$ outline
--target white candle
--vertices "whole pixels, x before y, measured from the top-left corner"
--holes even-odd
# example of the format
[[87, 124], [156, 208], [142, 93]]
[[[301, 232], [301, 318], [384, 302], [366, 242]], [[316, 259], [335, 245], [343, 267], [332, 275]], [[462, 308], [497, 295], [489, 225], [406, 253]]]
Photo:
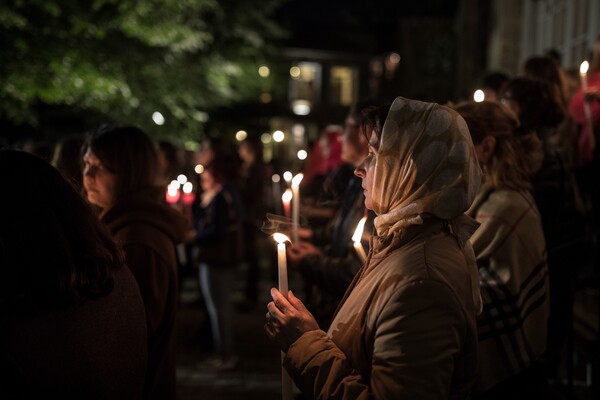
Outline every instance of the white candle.
[[583, 102], [584, 112], [588, 128], [590, 144], [592, 151], [595, 147], [595, 139], [592, 118], [591, 109], [589, 103], [585, 99], [585, 93], [588, 87], [587, 82], [587, 72], [589, 68], [589, 64], [587, 61], [583, 61], [580, 66], [580, 75], [582, 91], [584, 98]]
[[363, 232], [365, 223], [368, 217], [364, 216], [359, 222], [354, 233], [352, 237], [353, 244], [358, 256], [362, 263], [365, 263], [367, 259], [367, 256], [361, 242]]
[[[286, 235], [279, 233], [275, 233], [273, 237], [277, 243], [278, 267], [278, 282], [279, 290], [287, 299], [288, 295], [288, 280], [287, 271], [286, 248], [285, 242], [290, 240]], [[282, 395], [282, 400], [292, 400], [292, 381], [289, 375], [283, 366], [283, 362], [285, 354], [282, 350], [281, 356]]]
[[298, 228], [299, 230], [299, 215], [300, 201], [299, 186], [304, 174], [300, 173], [293, 177], [291, 184], [293, 197], [292, 218], [292, 230], [293, 242], [294, 244], [298, 243], [299, 239]]

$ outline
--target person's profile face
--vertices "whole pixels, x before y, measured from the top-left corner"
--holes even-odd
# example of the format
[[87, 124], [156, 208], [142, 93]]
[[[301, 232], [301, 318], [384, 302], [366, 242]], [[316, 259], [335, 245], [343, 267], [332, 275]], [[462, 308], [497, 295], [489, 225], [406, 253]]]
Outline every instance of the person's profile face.
[[83, 157], [83, 183], [85, 188], [88, 201], [93, 204], [105, 210], [111, 208], [116, 201], [116, 193], [117, 175], [113, 172], [106, 168], [102, 162], [88, 149]]
[[362, 186], [365, 199], [365, 207], [372, 210], [373, 206], [372, 196], [374, 184], [374, 175], [378, 151], [378, 140], [375, 134], [371, 130], [368, 134], [370, 137], [368, 149], [368, 154], [358, 166], [355, 170], [355, 174], [362, 179]]
[[209, 191], [214, 189], [218, 184], [210, 170], [206, 170], [202, 173], [201, 178], [201, 186], [204, 191]]

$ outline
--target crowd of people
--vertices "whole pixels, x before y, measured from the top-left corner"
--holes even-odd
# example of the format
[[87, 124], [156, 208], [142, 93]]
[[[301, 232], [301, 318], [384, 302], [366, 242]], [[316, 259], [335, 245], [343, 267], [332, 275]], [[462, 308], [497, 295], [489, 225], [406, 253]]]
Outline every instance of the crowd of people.
[[[566, 90], [565, 73], [551, 56], [528, 58], [519, 77], [493, 73], [484, 78], [486, 100], [442, 105], [398, 97], [394, 99], [361, 99], [350, 108], [343, 125], [325, 128], [304, 165], [305, 178], [300, 186], [302, 223], [298, 241], [287, 247], [288, 265], [304, 282], [301, 292], [270, 290], [264, 331], [284, 352], [283, 364], [304, 398], [546, 399], [549, 382], [563, 360], [572, 317], [577, 273], [590, 260], [597, 260], [594, 247], [598, 225], [598, 133], [600, 126], [600, 44], [590, 67], [588, 90]], [[0, 184], [6, 188], [26, 185], [19, 196], [0, 195], [1, 208], [8, 211], [0, 224], [0, 263], [6, 276], [0, 284], [3, 336], [0, 346], [1, 393], [20, 390], [31, 396], [69, 393], [76, 398], [176, 398], [175, 333], [181, 275], [191, 272], [197, 277], [210, 328], [215, 353], [198, 365], [216, 371], [234, 369], [238, 361], [233, 332], [234, 312], [262, 310], [261, 279], [275, 286], [273, 276], [261, 276], [261, 263], [274, 266], [273, 256], [261, 253], [267, 213], [282, 213], [270, 177], [277, 171], [263, 161], [262, 143], [252, 136], [237, 145], [222, 138], [207, 138], [187, 167], [202, 167], [187, 176], [196, 188], [169, 202], [171, 185], [185, 167], [174, 144], [154, 141], [140, 128], [124, 125], [104, 125], [85, 135], [62, 138], [49, 161], [15, 149], [0, 149]], [[235, 304], [227, 285], [237, 277], [244, 281], [243, 302]], [[366, 223], [360, 238], [353, 238], [358, 224]], [[364, 259], [356, 246], [366, 250]]]

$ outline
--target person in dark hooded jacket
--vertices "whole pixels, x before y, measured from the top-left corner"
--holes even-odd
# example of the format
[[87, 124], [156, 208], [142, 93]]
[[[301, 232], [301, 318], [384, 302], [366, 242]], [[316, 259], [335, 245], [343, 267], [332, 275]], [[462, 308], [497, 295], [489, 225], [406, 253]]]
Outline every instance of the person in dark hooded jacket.
[[103, 127], [89, 137], [84, 148], [84, 185], [88, 201], [101, 209], [100, 218], [109, 228], [113, 236], [122, 246], [126, 257], [126, 263], [133, 273], [140, 288], [145, 308], [148, 333], [148, 367], [144, 392], [144, 398], [174, 399], [176, 390], [175, 373], [175, 326], [178, 295], [175, 244], [182, 242], [185, 234], [186, 222], [184, 216], [164, 203], [164, 192], [155, 186], [157, 178], [157, 158], [155, 145], [141, 129], [130, 126]]

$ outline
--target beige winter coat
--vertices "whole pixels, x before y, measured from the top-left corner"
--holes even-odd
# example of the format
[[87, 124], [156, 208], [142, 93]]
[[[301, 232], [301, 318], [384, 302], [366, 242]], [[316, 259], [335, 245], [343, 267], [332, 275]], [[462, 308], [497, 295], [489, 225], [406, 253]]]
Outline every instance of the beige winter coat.
[[373, 241], [374, 252], [355, 279], [338, 311], [328, 332], [312, 331], [305, 334], [291, 346], [285, 359], [285, 367], [304, 394], [312, 393], [314, 398], [355, 399], [456, 399], [467, 398], [475, 376], [477, 338], [475, 318], [477, 311], [478, 286], [474, 257], [470, 246], [461, 249], [443, 221], [433, 219], [396, 233], [389, 244]]

